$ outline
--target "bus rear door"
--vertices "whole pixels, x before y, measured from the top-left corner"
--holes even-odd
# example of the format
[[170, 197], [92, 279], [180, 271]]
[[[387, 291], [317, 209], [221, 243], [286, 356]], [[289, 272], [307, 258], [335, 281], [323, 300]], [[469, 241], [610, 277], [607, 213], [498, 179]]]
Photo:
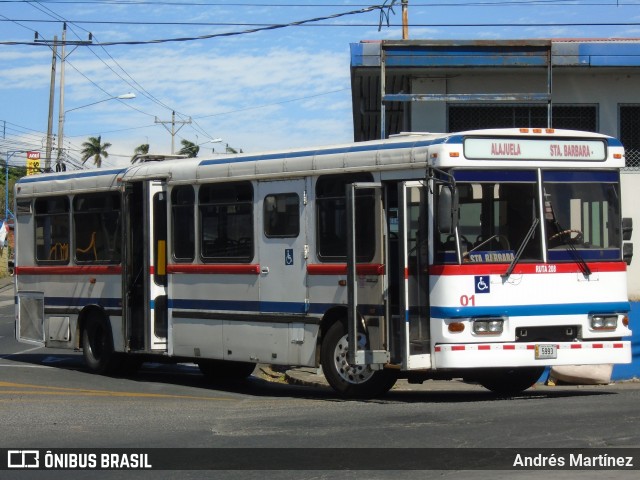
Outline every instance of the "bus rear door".
[[128, 349], [132, 351], [155, 352], [166, 351], [167, 345], [167, 246], [167, 196], [166, 185], [163, 180], [151, 180], [139, 182], [132, 182], [126, 186], [124, 203], [126, 212], [128, 212], [124, 239], [125, 245], [123, 250], [125, 254], [123, 274], [123, 288], [125, 328]]

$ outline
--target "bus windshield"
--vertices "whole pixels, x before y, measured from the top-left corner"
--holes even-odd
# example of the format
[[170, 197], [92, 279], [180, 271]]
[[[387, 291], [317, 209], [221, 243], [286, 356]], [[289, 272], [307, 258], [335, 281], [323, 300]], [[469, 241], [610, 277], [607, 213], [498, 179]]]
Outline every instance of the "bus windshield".
[[550, 262], [572, 259], [571, 250], [575, 249], [583, 259], [591, 261], [600, 260], [620, 260], [620, 203], [617, 173], [545, 172], [543, 185], [545, 212], [544, 216]]
[[[464, 263], [511, 263], [521, 247], [522, 253], [517, 262], [542, 262], [546, 247], [548, 261], [608, 261], [620, 259], [620, 204], [617, 173], [610, 172], [582, 172], [546, 171], [542, 173], [544, 202], [539, 201], [537, 172], [497, 172], [456, 172], [459, 201], [459, 222], [455, 234], [439, 234], [436, 250], [436, 261], [455, 264], [460, 260]], [[534, 223], [538, 223], [529, 239], [525, 240]], [[542, 216], [538, 210], [541, 204], [545, 206]]]

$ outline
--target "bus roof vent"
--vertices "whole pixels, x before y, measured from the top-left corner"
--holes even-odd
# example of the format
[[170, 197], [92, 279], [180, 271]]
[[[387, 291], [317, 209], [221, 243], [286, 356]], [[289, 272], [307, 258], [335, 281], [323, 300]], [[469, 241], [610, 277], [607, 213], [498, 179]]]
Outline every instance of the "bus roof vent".
[[154, 161], [160, 161], [189, 158], [185, 155], [163, 154], [139, 154], [134, 156], [132, 160], [132, 164], [149, 162]]

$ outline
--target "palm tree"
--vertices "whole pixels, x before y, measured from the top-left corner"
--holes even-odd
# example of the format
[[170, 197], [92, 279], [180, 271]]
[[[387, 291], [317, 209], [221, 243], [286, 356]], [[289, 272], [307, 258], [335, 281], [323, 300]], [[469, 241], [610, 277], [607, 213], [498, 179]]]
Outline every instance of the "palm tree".
[[194, 143], [184, 139], [181, 140], [182, 148], [178, 153], [181, 155], [187, 155], [188, 158], [193, 158], [197, 157], [199, 150], [199, 146]]
[[100, 168], [102, 163], [102, 159], [108, 157], [107, 149], [111, 146], [111, 143], [106, 142], [101, 144], [101, 136], [97, 137], [89, 137], [87, 141], [82, 144], [81, 156], [83, 165], [89, 158], [93, 157], [93, 160], [96, 167]]
[[134, 164], [138, 161], [140, 155], [145, 155], [149, 153], [149, 144], [141, 144], [134, 150], [134, 154], [131, 159], [131, 163]]

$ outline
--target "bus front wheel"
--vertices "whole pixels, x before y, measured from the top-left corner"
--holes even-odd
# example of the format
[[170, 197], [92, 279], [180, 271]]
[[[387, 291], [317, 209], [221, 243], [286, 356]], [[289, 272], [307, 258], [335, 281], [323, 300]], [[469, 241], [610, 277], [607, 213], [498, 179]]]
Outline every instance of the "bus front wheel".
[[534, 385], [544, 372], [545, 367], [521, 367], [517, 368], [501, 368], [489, 369], [485, 371], [479, 376], [478, 381], [485, 388], [496, 394], [504, 396], [511, 396], [516, 395], [526, 390], [533, 385]]
[[[338, 321], [329, 328], [324, 337], [321, 348], [321, 362], [324, 374], [331, 387], [343, 398], [371, 398], [381, 396], [390, 390], [395, 383], [397, 378], [393, 371], [381, 370], [373, 370], [367, 365], [353, 365], [348, 362], [348, 337], [347, 330], [342, 322]], [[365, 349], [368, 341], [364, 332], [357, 332], [357, 339], [359, 348]]]
[[119, 362], [119, 358], [114, 351], [112, 336], [109, 324], [104, 316], [94, 314], [87, 318], [83, 331], [82, 339], [83, 355], [85, 362], [91, 371], [101, 374], [111, 373], [117, 369]]

